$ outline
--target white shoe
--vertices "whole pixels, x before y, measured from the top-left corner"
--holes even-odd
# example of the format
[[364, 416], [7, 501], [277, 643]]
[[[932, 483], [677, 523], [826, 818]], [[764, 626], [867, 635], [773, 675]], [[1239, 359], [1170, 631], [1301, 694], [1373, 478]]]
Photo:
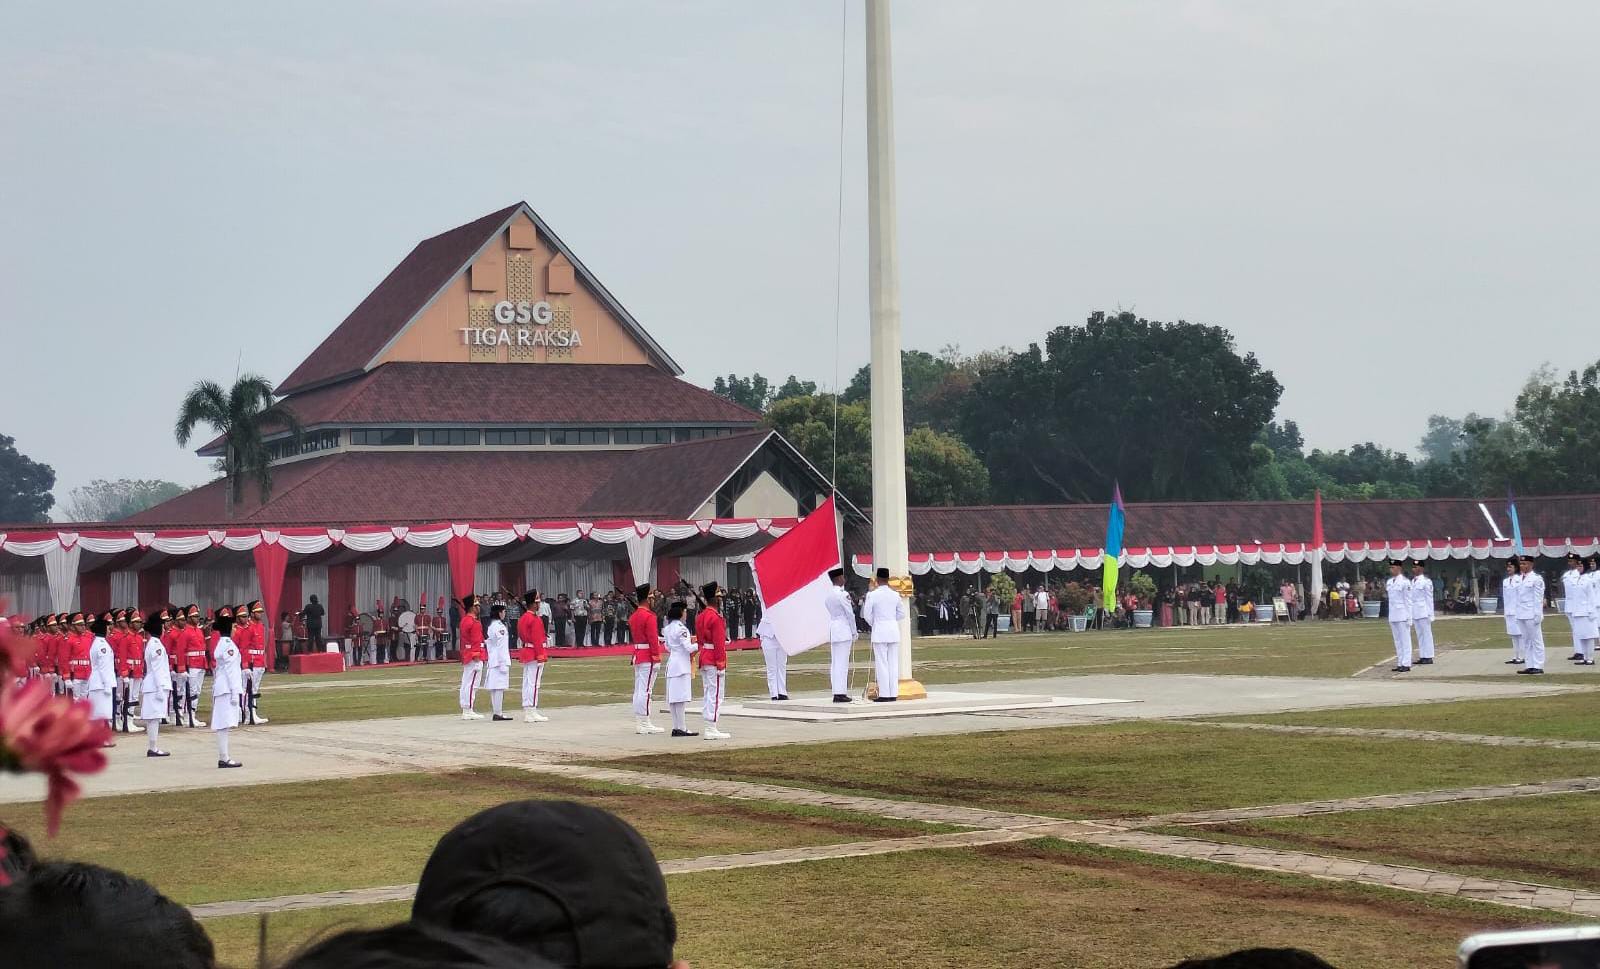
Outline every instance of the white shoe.
[[547, 722], [549, 718], [539, 713], [535, 710], [530, 710], [525, 712], [524, 721], [530, 723]]
[[475, 712], [475, 711], [468, 710], [462, 712], [462, 719], [466, 721], [484, 720], [484, 716]]
[[650, 725], [645, 720], [638, 720], [636, 723], [636, 734], [641, 735], [648, 735], [654, 732], [650, 729]]
[[204, 728], [208, 725], [205, 721], [197, 719], [192, 726], [197, 729]]
[[270, 722], [269, 719], [263, 716], [258, 713], [256, 716], [255, 721], [258, 724], [266, 724]]
[[703, 729], [703, 735], [706, 740], [722, 740], [731, 739], [731, 734], [721, 731], [714, 726], [708, 726]]

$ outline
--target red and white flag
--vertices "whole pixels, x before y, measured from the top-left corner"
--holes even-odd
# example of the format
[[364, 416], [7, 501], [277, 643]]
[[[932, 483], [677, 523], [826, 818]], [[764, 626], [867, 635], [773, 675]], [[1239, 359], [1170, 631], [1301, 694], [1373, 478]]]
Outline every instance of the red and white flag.
[[793, 655], [829, 641], [829, 619], [826, 602], [833, 584], [827, 573], [840, 565], [839, 540], [834, 498], [830, 497], [797, 525], [753, 557], [752, 570], [763, 610], [763, 618], [771, 623], [774, 636], [786, 654]]

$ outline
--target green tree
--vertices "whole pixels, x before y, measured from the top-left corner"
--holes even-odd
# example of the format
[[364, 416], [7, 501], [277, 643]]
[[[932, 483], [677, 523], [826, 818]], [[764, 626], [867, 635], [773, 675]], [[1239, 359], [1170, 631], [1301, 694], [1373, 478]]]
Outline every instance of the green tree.
[[935, 431], [927, 427], [915, 427], [906, 435], [905, 444], [908, 504], [919, 507], [968, 505], [985, 503], [989, 496], [989, 474], [983, 464], [966, 444], [953, 436]]
[[0, 433], [0, 522], [33, 523], [48, 521], [48, 511], [55, 501], [51, 492], [55, 482], [55, 473], [51, 467], [33, 460], [17, 451], [13, 437]]
[[748, 377], [741, 377], [735, 374], [730, 374], [725, 378], [720, 376], [715, 378], [712, 389], [713, 393], [757, 413], [764, 413], [771, 399], [771, 388], [768, 379], [758, 373]]
[[235, 506], [242, 500], [243, 484], [248, 477], [257, 483], [260, 501], [264, 503], [270, 496], [272, 484], [271, 455], [264, 439], [267, 434], [280, 430], [288, 430], [297, 450], [302, 434], [300, 422], [291, 409], [275, 401], [271, 385], [261, 376], [247, 375], [237, 379], [229, 391], [212, 381], [198, 381], [183, 399], [175, 425], [175, 436], [179, 446], [186, 446], [198, 424], [206, 424], [224, 438], [222, 472], [226, 483], [226, 515], [231, 519]]
[[[921, 350], [903, 350], [901, 354], [904, 410], [906, 428], [928, 426], [941, 431], [949, 431], [954, 427], [961, 402], [971, 385], [975, 374], [966, 369], [958, 348], [949, 345], [937, 356]], [[842, 397], [845, 402], [866, 403], [870, 402], [871, 366], [863, 366], [853, 376]]]
[[772, 395], [771, 402], [774, 402], [794, 397], [809, 396], [815, 395], [818, 387], [814, 381], [801, 381], [795, 376], [791, 374], [780, 388]]
[[65, 510], [71, 520], [80, 522], [120, 520], [177, 496], [186, 490], [183, 486], [166, 480], [120, 479], [112, 481], [97, 479], [84, 486], [71, 490]]
[[1119, 479], [1125, 492], [1139, 500], [1235, 498], [1247, 491], [1259, 455], [1252, 448], [1273, 414], [1282, 389], [1277, 379], [1251, 354], [1237, 352], [1232, 336], [1222, 327], [1145, 320], [1126, 312], [1112, 315], [1096, 311], [1083, 326], [1062, 326], [1050, 332], [1043, 343], [984, 367], [961, 407], [960, 434], [988, 466], [997, 498], [1010, 502], [1104, 500]]
[[1471, 413], [1463, 420], [1436, 414], [1428, 416], [1426, 430], [1417, 447], [1425, 461], [1444, 462], [1467, 446], [1466, 424], [1477, 419], [1477, 415]]

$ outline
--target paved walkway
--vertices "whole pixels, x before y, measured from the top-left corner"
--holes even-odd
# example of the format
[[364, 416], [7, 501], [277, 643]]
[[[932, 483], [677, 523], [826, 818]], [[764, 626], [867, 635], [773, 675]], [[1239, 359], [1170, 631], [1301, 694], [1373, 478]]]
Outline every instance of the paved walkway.
[[1271, 818], [1297, 817], [1321, 814], [1405, 808], [1447, 803], [1557, 794], [1582, 793], [1600, 791], [1600, 777], [1583, 777], [1548, 782], [1475, 787], [1258, 806], [1252, 807], [1164, 814], [1120, 823], [1123, 827], [1138, 828], [1160, 825], [1202, 825]]
[[1204, 727], [1291, 734], [1438, 741], [1501, 747], [1533, 747], [1567, 749], [1600, 749], [1600, 742], [1593, 741], [1454, 733], [1438, 731], [1391, 728], [1365, 728], [1230, 722], [1199, 720], [1190, 720], [1182, 722]]

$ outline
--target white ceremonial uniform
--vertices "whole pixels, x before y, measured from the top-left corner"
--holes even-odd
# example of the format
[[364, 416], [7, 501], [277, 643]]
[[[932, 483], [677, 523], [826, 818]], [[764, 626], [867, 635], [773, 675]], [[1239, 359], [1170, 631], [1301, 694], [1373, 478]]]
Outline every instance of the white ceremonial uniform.
[[1435, 614], [1435, 605], [1434, 598], [1435, 588], [1431, 577], [1424, 574], [1410, 579], [1411, 591], [1410, 603], [1412, 624], [1415, 631], [1418, 659], [1433, 660], [1435, 653], [1432, 625]]
[[787, 663], [788, 657], [776, 638], [775, 629], [769, 618], [764, 614], [758, 624], [755, 632], [759, 639], [765, 667], [768, 695], [774, 698], [787, 695]]
[[110, 720], [113, 715], [113, 695], [117, 684], [113, 652], [105, 637], [95, 637], [90, 648], [90, 670], [86, 685], [86, 692], [91, 708], [90, 717], [96, 720]]
[[1545, 584], [1544, 579], [1536, 572], [1530, 572], [1522, 576], [1516, 588], [1516, 615], [1521, 628], [1526, 660], [1526, 669], [1544, 669], [1545, 647], [1542, 630]]
[[700, 647], [692, 641], [688, 628], [681, 620], [673, 620], [667, 624], [663, 638], [667, 650], [666, 699], [668, 703], [687, 703], [692, 700], [693, 656]]
[[1523, 579], [1520, 573], [1514, 573], [1502, 580], [1501, 591], [1501, 604], [1506, 632], [1511, 641], [1514, 663], [1521, 663], [1525, 658], [1525, 645], [1522, 638], [1522, 631], [1520, 623], [1516, 617], [1517, 584]]
[[1574, 636], [1581, 641], [1581, 649], [1585, 662], [1593, 661], [1596, 642], [1600, 637], [1600, 572], [1587, 572], [1582, 577], [1579, 588], [1583, 595], [1584, 611], [1572, 619], [1577, 631]]
[[1588, 588], [1583, 573], [1579, 568], [1568, 569], [1562, 578], [1563, 588], [1563, 613], [1568, 617], [1573, 643], [1573, 656], [1580, 656], [1583, 652], [1586, 624], [1582, 620], [1590, 614], [1587, 604]]
[[509, 686], [511, 663], [509, 647], [509, 634], [505, 624], [499, 620], [491, 620], [486, 631], [485, 643], [487, 654], [485, 666], [483, 687], [488, 690], [507, 690]]
[[238, 725], [240, 720], [239, 700], [243, 693], [243, 684], [240, 652], [230, 637], [224, 636], [218, 639], [213, 655], [214, 664], [213, 677], [213, 704], [211, 726], [212, 731], [226, 730]]
[[160, 721], [164, 715], [173, 685], [169, 661], [165, 647], [159, 638], [152, 637], [144, 646], [144, 675], [140, 684], [140, 709], [145, 721]]
[[830, 671], [831, 691], [835, 696], [848, 695], [851, 654], [857, 631], [849, 593], [843, 586], [835, 586], [829, 593], [826, 603], [829, 619], [829, 632], [831, 659]]
[[1385, 584], [1389, 607], [1389, 621], [1396, 653], [1396, 666], [1403, 669], [1412, 667], [1411, 622], [1411, 581], [1402, 575], [1389, 577]]
[[899, 674], [898, 661], [900, 631], [899, 622], [907, 617], [904, 602], [899, 593], [887, 585], [879, 585], [865, 596], [861, 609], [861, 617], [870, 627], [876, 678], [880, 697], [897, 698]]

